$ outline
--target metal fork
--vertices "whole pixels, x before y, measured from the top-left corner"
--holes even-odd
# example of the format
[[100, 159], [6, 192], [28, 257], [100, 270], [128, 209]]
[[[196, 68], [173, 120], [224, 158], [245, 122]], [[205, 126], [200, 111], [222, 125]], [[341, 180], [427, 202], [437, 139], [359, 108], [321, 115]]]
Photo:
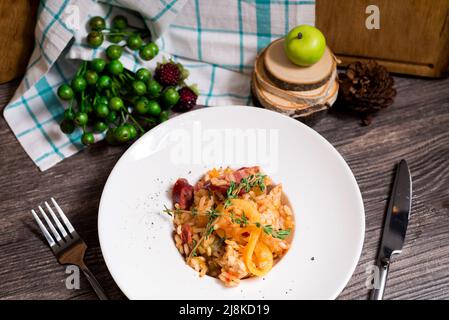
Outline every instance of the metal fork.
[[84, 262], [84, 256], [87, 246], [77, 233], [60, 207], [57, 203], [54, 198], [50, 198], [63, 223], [63, 225], [58, 218], [50, 205], [45, 201], [45, 205], [59, 231], [59, 233], [41, 206], [38, 207], [53, 236], [48, 231], [46, 227], [33, 208], [31, 211], [39, 227], [44, 235], [59, 263], [63, 265], [69, 264], [78, 266], [83, 272], [89, 282], [96, 293], [100, 300], [106, 300], [108, 299], [103, 289], [95, 277], [87, 267]]

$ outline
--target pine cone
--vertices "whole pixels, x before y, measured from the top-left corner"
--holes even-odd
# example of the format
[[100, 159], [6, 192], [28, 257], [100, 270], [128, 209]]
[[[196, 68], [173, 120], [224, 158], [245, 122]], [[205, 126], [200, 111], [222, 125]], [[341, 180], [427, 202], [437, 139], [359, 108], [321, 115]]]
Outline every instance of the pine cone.
[[345, 73], [339, 74], [340, 89], [339, 98], [341, 107], [356, 113], [360, 115], [364, 124], [369, 125], [374, 114], [392, 104], [396, 95], [396, 91], [394, 87], [394, 79], [391, 77], [386, 68], [380, 65], [375, 60], [371, 60], [367, 62], [356, 62], [349, 65]]

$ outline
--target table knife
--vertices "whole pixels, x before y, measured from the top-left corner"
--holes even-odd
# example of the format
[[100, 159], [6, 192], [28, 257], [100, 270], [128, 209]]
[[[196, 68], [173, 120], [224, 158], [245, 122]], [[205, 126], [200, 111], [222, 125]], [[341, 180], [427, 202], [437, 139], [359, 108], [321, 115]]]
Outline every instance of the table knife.
[[387, 279], [390, 263], [392, 256], [401, 253], [405, 238], [411, 210], [412, 192], [412, 185], [410, 172], [406, 160], [401, 160], [397, 166], [394, 182], [388, 205], [381, 243], [376, 264], [379, 271], [375, 273], [374, 288], [371, 293], [371, 300], [382, 300]]

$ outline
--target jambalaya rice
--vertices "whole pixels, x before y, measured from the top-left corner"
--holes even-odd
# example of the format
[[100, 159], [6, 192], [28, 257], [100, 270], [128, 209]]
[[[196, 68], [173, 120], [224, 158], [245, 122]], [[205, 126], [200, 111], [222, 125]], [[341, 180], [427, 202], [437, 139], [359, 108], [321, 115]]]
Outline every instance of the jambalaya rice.
[[208, 275], [218, 278], [227, 286], [237, 286], [241, 279], [252, 277], [261, 277], [268, 273], [276, 262], [288, 251], [290, 244], [289, 240], [294, 228], [294, 218], [291, 209], [283, 201], [281, 184], [275, 185], [269, 177], [261, 173], [259, 167], [247, 167], [236, 170], [229, 168], [211, 169], [193, 187], [184, 179], [178, 179], [173, 188], [174, 209], [165, 211], [174, 216], [174, 239], [176, 247], [186, 260], [187, 264], [198, 272], [201, 276]]

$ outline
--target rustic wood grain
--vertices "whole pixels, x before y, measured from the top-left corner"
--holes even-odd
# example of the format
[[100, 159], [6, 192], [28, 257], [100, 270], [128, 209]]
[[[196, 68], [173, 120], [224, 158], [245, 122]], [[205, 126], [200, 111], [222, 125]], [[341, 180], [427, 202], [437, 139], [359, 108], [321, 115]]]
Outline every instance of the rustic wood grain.
[[36, 15], [39, 3], [39, 0], [17, 0], [13, 1], [0, 1], [0, 29], [2, 33], [0, 37], [0, 84], [11, 80], [23, 75], [34, 46], [34, 31], [36, 24]]
[[[393, 1], [387, 0], [316, 0], [316, 25], [323, 31], [330, 47], [345, 64], [355, 61], [373, 58], [377, 60], [391, 71], [401, 73], [425, 76], [438, 77], [448, 71], [449, 61], [449, 2], [445, 0], [435, 0], [430, 3], [426, 0], [397, 0]], [[370, 5], [376, 5], [380, 12], [380, 29], [366, 29], [365, 22], [368, 16], [365, 9]]]
[[[449, 80], [429, 80], [405, 78], [396, 78], [398, 93], [395, 104], [375, 118], [371, 127], [361, 127], [357, 119], [336, 113], [330, 114], [314, 127], [336, 147], [350, 165], [360, 186], [366, 210], [366, 237], [361, 258], [353, 276], [339, 299], [364, 299], [368, 297], [366, 268], [373, 264], [379, 241], [386, 204], [391, 185], [395, 163], [402, 158], [408, 159], [413, 178], [414, 195], [412, 216], [403, 253], [392, 263], [385, 299], [449, 299]], [[66, 290], [64, 283], [66, 278], [65, 269], [58, 264], [37, 230], [28, 210], [51, 196], [56, 197], [63, 205], [72, 222], [89, 247], [85, 261], [111, 298], [116, 299], [125, 298], [112, 279], [105, 265], [99, 246], [97, 232], [97, 209], [103, 186], [114, 164], [124, 151], [125, 147], [108, 147], [104, 143], [77, 154], [43, 173], [33, 164], [14, 137], [3, 118], [0, 121], [0, 198], [0, 299], [97, 299], [86, 280], [82, 277], [81, 290]], [[10, 83], [0, 87], [0, 106], [6, 103], [17, 83]]]

